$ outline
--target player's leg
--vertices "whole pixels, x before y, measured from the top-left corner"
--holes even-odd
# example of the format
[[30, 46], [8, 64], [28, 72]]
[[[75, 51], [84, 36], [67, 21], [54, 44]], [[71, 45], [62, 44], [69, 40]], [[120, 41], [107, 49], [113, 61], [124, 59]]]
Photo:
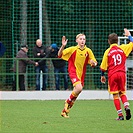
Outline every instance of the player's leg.
[[121, 105], [119, 97], [119, 95], [118, 82], [119, 74], [117, 73], [113, 74], [108, 80], [109, 86], [109, 90], [108, 88], [109, 92], [109, 93], [113, 94], [113, 99], [114, 105], [116, 109], [118, 116], [117, 120], [124, 120], [123, 113], [122, 112]]
[[119, 96], [118, 92], [117, 94], [113, 94], [114, 104], [118, 114], [118, 118], [115, 120], [124, 120], [124, 119], [121, 107]]
[[125, 89], [126, 81], [126, 77], [125, 73], [121, 72], [119, 73], [120, 77], [119, 86], [119, 91], [120, 89], [119, 95], [124, 106], [126, 114], [126, 120], [129, 120], [131, 117], [131, 112], [129, 107], [129, 103], [127, 99], [126, 92], [126, 87]]
[[121, 92], [120, 93], [120, 97], [125, 109], [126, 115], [126, 120], [129, 120], [131, 117], [131, 112], [129, 106], [129, 102], [128, 102], [126, 94], [125, 94]]
[[69, 117], [68, 114], [70, 110], [70, 107], [71, 109], [78, 96], [81, 92], [82, 90], [82, 86], [81, 82], [78, 82], [78, 84], [76, 84], [72, 92], [69, 97], [65, 102], [65, 104], [64, 108], [61, 113], [61, 116], [68, 118]]

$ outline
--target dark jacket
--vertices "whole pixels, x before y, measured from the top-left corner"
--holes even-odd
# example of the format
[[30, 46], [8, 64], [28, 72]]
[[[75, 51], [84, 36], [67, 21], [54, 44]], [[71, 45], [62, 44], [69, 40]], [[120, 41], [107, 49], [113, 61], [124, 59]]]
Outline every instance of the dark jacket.
[[[34, 64], [35, 66], [35, 62], [29, 59], [26, 52], [22, 49], [20, 49], [17, 54], [16, 59], [19, 58], [24, 58], [26, 59], [21, 59], [17, 62], [19, 62], [18, 67], [19, 74], [20, 73], [26, 73], [26, 66], [29, 64]], [[16, 62], [15, 60], [13, 71], [16, 72]]]
[[55, 48], [57, 49], [52, 49], [54, 50], [50, 52], [49, 57], [52, 58], [56, 58], [58, 59], [52, 59], [53, 66], [57, 68], [60, 68], [66, 65], [66, 61], [60, 58], [58, 58], [58, 55], [59, 48]]
[[[40, 61], [42, 62], [38, 64], [41, 65], [46, 65], [46, 60], [44, 59], [46, 56], [46, 47], [44, 46], [39, 47], [36, 45], [33, 49], [33, 54], [34, 58], [39, 58], [34, 60], [37, 62], [41, 60], [42, 57], [43, 59], [43, 61]], [[40, 56], [37, 55], [37, 53], [40, 53]]]

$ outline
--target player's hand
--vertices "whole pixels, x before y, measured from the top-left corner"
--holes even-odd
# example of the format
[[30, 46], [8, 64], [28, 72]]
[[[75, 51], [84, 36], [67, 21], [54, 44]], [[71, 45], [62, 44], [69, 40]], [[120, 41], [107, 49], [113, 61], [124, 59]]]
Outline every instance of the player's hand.
[[128, 29], [127, 31], [127, 28], [124, 28], [124, 33], [125, 31], [124, 35], [128, 37], [128, 36], [132, 35], [131, 34]]
[[68, 39], [67, 40], [65, 36], [63, 36], [62, 39], [62, 45], [65, 46], [66, 46]]
[[105, 84], [106, 80], [105, 76], [101, 76], [101, 82]]
[[92, 67], [93, 67], [97, 66], [97, 62], [96, 61], [90, 60], [90, 63]]

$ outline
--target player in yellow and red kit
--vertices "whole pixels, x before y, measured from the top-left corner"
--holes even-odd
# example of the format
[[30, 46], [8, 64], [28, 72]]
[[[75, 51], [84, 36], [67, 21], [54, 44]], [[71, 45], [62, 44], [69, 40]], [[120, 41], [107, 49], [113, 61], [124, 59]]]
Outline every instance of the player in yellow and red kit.
[[62, 109], [61, 116], [62, 116], [66, 118], [70, 117], [68, 115], [70, 109], [73, 105], [76, 99], [81, 92], [83, 88], [84, 84], [84, 80], [86, 71], [86, 67], [88, 63], [89, 64], [93, 67], [95, 67], [97, 64], [97, 62], [91, 49], [89, 48], [85, 45], [86, 41], [86, 36], [83, 34], [78, 34], [76, 37], [77, 46], [74, 46], [64, 49], [66, 45], [68, 40], [67, 40], [65, 36], [62, 37], [62, 45], [58, 53], [59, 58], [61, 58], [67, 61], [68, 61], [68, 68], [69, 76], [74, 87], [72, 93], [71, 93], [69, 98], [65, 101], [65, 105], [63, 111]]
[[125, 89], [126, 83], [126, 71], [125, 67], [126, 59], [130, 53], [133, 49], [133, 40], [131, 36], [129, 31], [126, 29], [124, 29], [126, 37], [127, 35], [128, 37], [131, 42], [128, 44], [118, 45], [118, 38], [117, 34], [113, 33], [108, 36], [108, 42], [110, 45], [110, 46], [105, 52], [103, 57], [102, 62], [100, 66], [101, 72], [101, 82], [104, 83], [106, 82], [106, 79], [103, 72], [108, 71], [108, 90], [110, 94], [113, 94], [114, 104], [118, 114], [118, 116], [117, 120], [124, 120], [124, 118], [121, 107], [120, 100], [120, 98], [124, 106], [126, 114], [126, 120], [129, 120], [131, 117], [131, 112], [129, 107], [129, 103], [127, 99], [126, 92], [126, 87]]

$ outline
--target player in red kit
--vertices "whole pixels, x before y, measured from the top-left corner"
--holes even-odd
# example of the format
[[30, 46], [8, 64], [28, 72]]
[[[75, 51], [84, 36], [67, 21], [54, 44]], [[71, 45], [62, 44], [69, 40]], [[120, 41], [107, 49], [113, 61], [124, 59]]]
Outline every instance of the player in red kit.
[[126, 29], [124, 29], [126, 37], [127, 35], [128, 37], [131, 42], [128, 44], [126, 44], [118, 45], [118, 38], [117, 34], [113, 33], [108, 36], [108, 42], [110, 45], [110, 46], [105, 52], [103, 57], [102, 62], [100, 66], [101, 74], [101, 82], [104, 83], [106, 82], [106, 79], [103, 72], [108, 71], [108, 90], [110, 94], [114, 94], [113, 95], [114, 104], [118, 114], [118, 116], [117, 120], [124, 120], [124, 116], [121, 107], [120, 100], [120, 98], [124, 106], [126, 114], [126, 120], [129, 120], [131, 117], [131, 112], [129, 107], [129, 103], [127, 99], [126, 92], [126, 71], [125, 67], [126, 59], [130, 53], [133, 49], [133, 39], [130, 34], [130, 32]]

